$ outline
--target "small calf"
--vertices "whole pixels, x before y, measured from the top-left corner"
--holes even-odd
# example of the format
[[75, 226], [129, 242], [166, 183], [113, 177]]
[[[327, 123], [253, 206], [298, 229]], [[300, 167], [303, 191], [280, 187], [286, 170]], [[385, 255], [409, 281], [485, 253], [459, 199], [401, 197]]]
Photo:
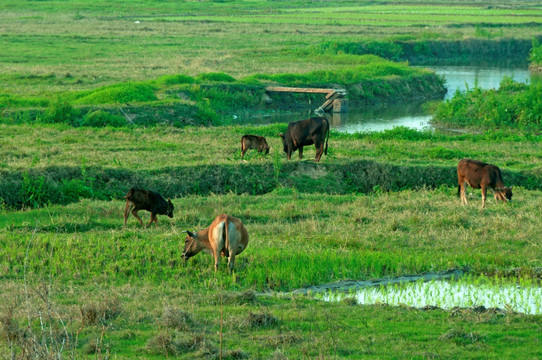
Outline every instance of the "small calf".
[[269, 154], [269, 150], [270, 148], [267, 143], [266, 139], [262, 136], [252, 135], [244, 135], [241, 140], [241, 158], [243, 158], [245, 154], [248, 149], [255, 149], [259, 152], [265, 151], [265, 154]]
[[466, 183], [473, 188], [482, 190], [482, 208], [484, 208], [487, 195], [487, 189], [489, 189], [493, 192], [496, 201], [500, 200], [504, 202], [512, 201], [512, 187], [505, 187], [502, 178], [501, 171], [497, 166], [470, 159], [463, 159], [459, 161], [457, 168], [458, 180], [458, 195], [460, 197], [463, 204], [467, 204], [466, 191]]
[[191, 257], [202, 251], [213, 256], [215, 261], [215, 273], [218, 269], [221, 255], [228, 258], [228, 268], [231, 273], [234, 265], [236, 255], [239, 254], [247, 247], [249, 239], [247, 230], [240, 219], [227, 215], [223, 214], [216, 217], [209, 227], [194, 233], [187, 230], [187, 234], [182, 258], [186, 261]]
[[151, 212], [151, 218], [146, 227], [149, 227], [154, 220], [155, 228], [157, 225], [157, 214], [166, 215], [171, 218], [173, 218], [173, 214], [174, 206], [169, 198], [166, 202], [159, 193], [152, 191], [131, 188], [125, 197], [126, 201], [126, 205], [124, 213], [124, 225], [126, 226], [128, 216], [130, 211], [143, 227], [143, 223], [137, 212], [140, 210], [146, 210]]

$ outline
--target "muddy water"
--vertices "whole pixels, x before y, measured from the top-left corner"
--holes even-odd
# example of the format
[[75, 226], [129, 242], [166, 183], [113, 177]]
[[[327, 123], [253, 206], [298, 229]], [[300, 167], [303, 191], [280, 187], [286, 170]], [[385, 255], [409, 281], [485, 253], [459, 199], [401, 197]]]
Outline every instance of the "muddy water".
[[[416, 129], [430, 128], [431, 117], [425, 114], [420, 103], [413, 103], [396, 105], [376, 106], [357, 106], [351, 102], [348, 113], [340, 114], [328, 114], [331, 123], [331, 127], [340, 131], [350, 133], [368, 131], [380, 131], [393, 128], [397, 126], [404, 126]], [[438, 74], [444, 76], [448, 90], [446, 98], [452, 97], [456, 90], [464, 91], [467, 87], [472, 88], [476, 85], [483, 89], [498, 88], [501, 81], [505, 76], [510, 77], [519, 82], [531, 82], [531, 75], [527, 69], [512, 69], [465, 67], [431, 67]], [[264, 124], [279, 122], [285, 123], [300, 120], [314, 114], [309, 110], [301, 112], [286, 112], [263, 116], [244, 115], [236, 120], [241, 123]]]

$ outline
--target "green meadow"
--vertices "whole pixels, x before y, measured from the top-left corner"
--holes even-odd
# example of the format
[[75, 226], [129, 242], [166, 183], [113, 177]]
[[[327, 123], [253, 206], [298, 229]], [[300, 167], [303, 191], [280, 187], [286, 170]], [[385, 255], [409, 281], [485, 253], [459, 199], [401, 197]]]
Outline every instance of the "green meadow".
[[[219, 1], [109, 1], [3, 0], [0, 4], [0, 302], [0, 359], [228, 359], [539, 358], [541, 315], [520, 315], [506, 303], [500, 308], [440, 308], [358, 304], [351, 296], [331, 304], [293, 291], [348, 280], [368, 280], [453, 271], [465, 273], [467, 281], [483, 276], [489, 282], [527, 287], [538, 286], [542, 277], [541, 236], [542, 167], [540, 86], [505, 79], [498, 90], [470, 89], [443, 102], [445, 81], [431, 71], [410, 65], [447, 64], [540, 64], [542, 5], [528, 0], [490, 2], [446, 1]], [[322, 100], [315, 95], [274, 95], [271, 103], [264, 98], [266, 85], [346, 88], [352, 105], [385, 104], [426, 100], [436, 126], [462, 132], [419, 131], [401, 127], [386, 131], [349, 134], [331, 130], [327, 155], [315, 164], [313, 146], [306, 146], [303, 159], [286, 160], [279, 135], [288, 124], [236, 125], [231, 115], [247, 112], [263, 114], [303, 108]], [[251, 239], [230, 275], [224, 258], [215, 274], [211, 256], [201, 253], [185, 263], [181, 258], [186, 230], [195, 231], [207, 227], [220, 212], [241, 218]], [[457, 196], [456, 162], [467, 156], [500, 166], [506, 186], [514, 185], [513, 203], [496, 203], [491, 194], [483, 210], [480, 191], [469, 188], [465, 207]], [[132, 215], [123, 227], [124, 195], [132, 186], [155, 190], [172, 199], [175, 209], [173, 219], [158, 215], [158, 227], [141, 228]], [[241, 159], [240, 138], [245, 134], [265, 135], [271, 149], [269, 156], [251, 150]], [[140, 215], [146, 223], [150, 214], [142, 210]]]

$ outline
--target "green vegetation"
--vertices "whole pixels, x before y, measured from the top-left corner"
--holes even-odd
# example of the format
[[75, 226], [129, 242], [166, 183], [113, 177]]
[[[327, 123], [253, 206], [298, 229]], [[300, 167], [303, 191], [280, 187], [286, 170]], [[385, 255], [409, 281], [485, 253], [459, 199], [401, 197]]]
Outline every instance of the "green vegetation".
[[542, 68], [542, 46], [539, 41], [536, 39], [534, 40], [533, 41], [533, 45], [530, 51], [529, 55], [529, 59], [531, 62], [530, 66], [533, 70], [540, 69]]
[[[471, 89], [436, 107], [438, 125], [484, 129], [483, 133], [448, 134], [399, 128], [378, 133], [344, 134], [332, 131], [327, 155], [318, 164], [305, 160], [286, 161], [278, 135], [287, 125], [238, 126], [229, 119], [245, 110], [269, 112], [322, 101], [313, 95], [264, 95], [266, 85], [346, 88], [353, 103], [372, 104], [443, 98], [443, 79], [428, 71], [408, 65], [508, 61], [538, 63], [542, 27], [540, 3], [528, 0], [471, 3], [465, 0], [395, 1], [201, 1], [49, 0], [31, 1], [5, 0], [0, 3], [0, 279], [0, 358], [148, 359], [425, 358], [534, 358], [538, 356], [541, 315], [524, 316], [505, 309], [418, 309], [380, 305], [361, 306], [351, 299], [332, 304], [290, 293], [299, 288], [350, 279], [363, 280], [459, 269], [473, 276], [507, 278], [501, 283], [536, 284], [542, 277], [540, 208], [542, 176], [540, 87], [505, 80], [498, 91]], [[250, 234], [250, 245], [236, 260], [235, 272], [228, 274], [223, 260], [219, 272], [213, 272], [212, 258], [202, 253], [185, 264], [180, 258], [185, 229], [196, 230], [207, 226], [219, 212], [241, 217]], [[491, 197], [482, 211], [480, 190], [468, 190], [469, 205], [462, 206], [457, 196], [455, 165], [465, 156], [500, 165], [506, 185], [514, 185], [514, 203], [497, 205]], [[123, 228], [124, 195], [131, 186], [151, 188], [174, 200], [175, 218], [160, 216], [157, 228], [141, 229], [133, 217]], [[272, 150], [268, 156], [252, 151], [240, 160], [240, 139], [246, 132], [266, 136]], [[314, 157], [314, 147], [306, 147], [305, 159]]]
[[[77, 335], [76, 357], [95, 357], [98, 350], [122, 358], [138, 355], [165, 357], [164, 342], [169, 355], [181, 358], [217, 357], [221, 322], [220, 309], [223, 303], [223, 349], [229, 358], [238, 358], [230, 353], [239, 350], [247, 357], [273, 358], [277, 351], [287, 355], [304, 352], [310, 357], [335, 354], [339, 357], [354, 358], [367, 353], [376, 358], [425, 353], [429, 345], [436, 354], [466, 355], [510, 354], [517, 346], [525, 355], [535, 351], [539, 316], [523, 316], [512, 313], [431, 310], [427, 311], [385, 306], [353, 307], [351, 302], [327, 304], [301, 297], [256, 295], [261, 290], [292, 290], [299, 287], [348, 279], [368, 279], [458, 268], [489, 275], [540, 278], [540, 191], [516, 190], [516, 202], [506, 205], [491, 203], [484, 211], [479, 210], [479, 193], [475, 191], [468, 206], [462, 207], [455, 195], [455, 188], [444, 187], [436, 191], [427, 190], [380, 193], [369, 196], [305, 194], [283, 187], [263, 196], [236, 195], [190, 196], [173, 199], [177, 210], [173, 219], [160, 217], [157, 229], [141, 229], [133, 217], [125, 229], [122, 225], [123, 201], [84, 201], [67, 206], [53, 206], [36, 210], [4, 213], [0, 219], [0, 267], [2, 282], [0, 309], [3, 321], [11, 315], [15, 320], [1, 330], [0, 350], [8, 351], [7, 334], [25, 330], [26, 338], [11, 337], [12, 342], [32, 338], [27, 318], [31, 318], [36, 336], [40, 334], [39, 309], [44, 315], [54, 310], [60, 315], [73, 342]], [[215, 275], [210, 255], [199, 254], [184, 265], [180, 257], [184, 235], [180, 230], [204, 228], [219, 212], [230, 212], [242, 218], [250, 233], [251, 241], [247, 250], [237, 257], [235, 275], [227, 275], [224, 261]], [[53, 339], [62, 339], [64, 329], [55, 316], [44, 316], [45, 332], [39, 338], [49, 339], [48, 323], [52, 321]], [[401, 346], [381, 346], [390, 336], [401, 339]]]
[[[9, 208], [34, 207], [35, 202], [28, 204], [26, 199], [34, 192], [40, 206], [49, 202], [65, 204], [81, 198], [109, 199], [122, 197], [131, 186], [159, 189], [167, 197], [177, 197], [192, 194], [225, 194], [231, 192], [239, 194], [265, 194], [276, 188], [277, 184], [295, 188], [302, 192], [319, 192], [339, 194], [372, 192], [376, 189], [384, 191], [455, 186], [456, 182], [455, 166], [464, 157], [479, 158], [502, 167], [506, 183], [531, 189], [540, 189], [542, 156], [539, 149], [541, 135], [519, 134], [508, 132], [488, 132], [481, 134], [447, 135], [401, 128], [378, 133], [344, 134], [332, 132], [329, 142], [328, 155], [323, 157], [320, 164], [297, 160], [297, 154], [290, 163], [285, 159], [278, 134], [286, 128], [285, 123], [257, 127], [229, 126], [207, 128], [189, 127], [178, 129], [167, 127], [135, 128], [74, 128], [64, 125], [4, 125], [0, 127], [3, 137], [0, 155], [0, 197]], [[247, 153], [245, 162], [240, 157], [240, 138], [248, 132], [265, 136], [271, 148], [271, 156], [266, 156], [253, 152]], [[305, 155], [306, 160], [314, 157], [314, 147], [308, 147]]]
[[457, 92], [452, 99], [438, 105], [437, 111], [433, 119], [434, 123], [446, 126], [454, 126], [489, 129], [502, 128], [509, 128], [540, 133], [542, 122], [542, 84], [536, 81], [529, 85], [516, 82], [509, 78], [504, 78], [498, 90], [483, 90], [477, 87], [463, 92]]
[[0, 81], [3, 85], [1, 92], [10, 96], [40, 96], [63, 91], [88, 90], [129, 81], [137, 82], [174, 74], [186, 74], [193, 77], [206, 73], [221, 72], [238, 79], [255, 74], [299, 73], [331, 69], [330, 57], [315, 57], [322, 47], [332, 44], [374, 44], [375, 48], [367, 53], [383, 55], [379, 50], [391, 41], [393, 48], [400, 46], [412, 62], [418, 50], [431, 62], [436, 62], [435, 53], [455, 64], [457, 55], [463, 64], [474, 48], [484, 53], [486, 59], [502, 59], [505, 55], [526, 61], [531, 40], [542, 35], [542, 10], [536, 1], [502, 1], [495, 3], [458, 1], [404, 2], [364, 2], [345, 0], [328, 3], [317, 1], [187, 1], [183, 2], [142, 0], [134, 4], [123, 0], [87, 2], [82, 0], [62, 1], [45, 0], [30, 9], [24, 1], [5, 0], [0, 3], [0, 21], [1, 27]]
[[[181, 127], [192, 124], [221, 125], [220, 116], [249, 109], [266, 111], [305, 107], [308, 102], [324, 102], [324, 96], [312, 94], [288, 94], [270, 95], [271, 103], [264, 101], [265, 88], [269, 85], [334, 88], [339, 86], [347, 90], [352, 101], [368, 104], [396, 102], [411, 99], [441, 99], [445, 92], [443, 79], [431, 72], [388, 61], [372, 56], [338, 56], [333, 61], [338, 67], [333, 70], [323, 70], [297, 74], [277, 74], [273, 75], [257, 74], [237, 80], [227, 74], [219, 73], [201, 74], [195, 78], [184, 75], [163, 76], [157, 79], [144, 82], [116, 84], [90, 90], [53, 94], [46, 98], [6, 96], [5, 110], [0, 115], [0, 120], [6, 123], [65, 123], [74, 126], [93, 126], [152, 125], [160, 123]], [[48, 104], [43, 110], [36, 106]], [[132, 116], [127, 115], [123, 108]]]

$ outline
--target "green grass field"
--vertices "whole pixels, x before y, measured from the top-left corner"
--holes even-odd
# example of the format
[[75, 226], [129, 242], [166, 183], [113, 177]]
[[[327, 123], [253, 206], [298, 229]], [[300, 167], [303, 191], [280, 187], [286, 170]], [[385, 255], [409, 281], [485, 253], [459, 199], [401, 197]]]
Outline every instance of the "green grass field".
[[[538, 89], [508, 83], [509, 92], [468, 92], [434, 108], [449, 115], [449, 122], [474, 129], [474, 133], [455, 134], [399, 128], [379, 133], [345, 134], [331, 131], [327, 156], [314, 164], [314, 146], [305, 147], [305, 160], [285, 160], [279, 135], [288, 125], [238, 126], [227, 120], [235, 109], [261, 110], [263, 88], [269, 83], [296, 86], [346, 86], [352, 95], [370, 102], [410, 101], [424, 92], [439, 98], [443, 83], [428, 71], [378, 58], [402, 60], [413, 54], [429, 62], [463, 50], [465, 59], [483, 48], [488, 59], [528, 53], [533, 38], [542, 36], [542, 5], [530, 0], [487, 2], [450, 1], [396, 2], [249, 1], [31, 1], [5, 0], [0, 3], [0, 289], [0, 359], [196, 359], [488, 358], [519, 359], [539, 357], [541, 316], [516, 314], [505, 304], [501, 309], [461, 308], [454, 309], [394, 307], [383, 304], [364, 306], [350, 298], [334, 304], [291, 293], [295, 289], [347, 280], [367, 280], [459, 269], [475, 280], [480, 275], [518, 286], [538, 286], [542, 277], [541, 237], [542, 163]], [[250, 233], [249, 247], [236, 258], [236, 270], [228, 275], [224, 259], [215, 274], [211, 257], [202, 253], [184, 263], [181, 258], [185, 231], [207, 227], [220, 212], [241, 218]], [[467, 156], [499, 165], [506, 185], [515, 185], [513, 203], [497, 205], [491, 196], [482, 210], [480, 190], [468, 190], [469, 205], [463, 206], [457, 196], [456, 163]], [[132, 185], [154, 189], [173, 199], [175, 218], [159, 216], [157, 228], [142, 229], [133, 217], [123, 227], [124, 194]], [[265, 135], [272, 149], [268, 156], [251, 151], [240, 159], [240, 138], [246, 133]], [[128, 124], [120, 108], [136, 121]], [[149, 213], [139, 213], [148, 222]]]
[[183, 74], [194, 76], [203, 73], [221, 71], [237, 78], [257, 73], [303, 73], [309, 70], [329, 69], [328, 59], [316, 56], [312, 49], [329, 42], [387, 41], [395, 39], [412, 40], [454, 40], [499, 38], [530, 39], [542, 33], [542, 10], [536, 1], [502, 1], [502, 5], [454, 1], [452, 7], [448, 2], [398, 3], [361, 2], [343, 1], [326, 4], [321, 2], [277, 1], [214, 2], [140, 1], [136, 3], [123, 1], [98, 1], [90, 5], [84, 1], [40, 1], [37, 7], [14, 0], [5, 0], [0, 5], [0, 42], [2, 49], [0, 56], [0, 78], [3, 83], [3, 92], [20, 95], [48, 93], [54, 91], [85, 89], [131, 80], [146, 80], [164, 75]]

